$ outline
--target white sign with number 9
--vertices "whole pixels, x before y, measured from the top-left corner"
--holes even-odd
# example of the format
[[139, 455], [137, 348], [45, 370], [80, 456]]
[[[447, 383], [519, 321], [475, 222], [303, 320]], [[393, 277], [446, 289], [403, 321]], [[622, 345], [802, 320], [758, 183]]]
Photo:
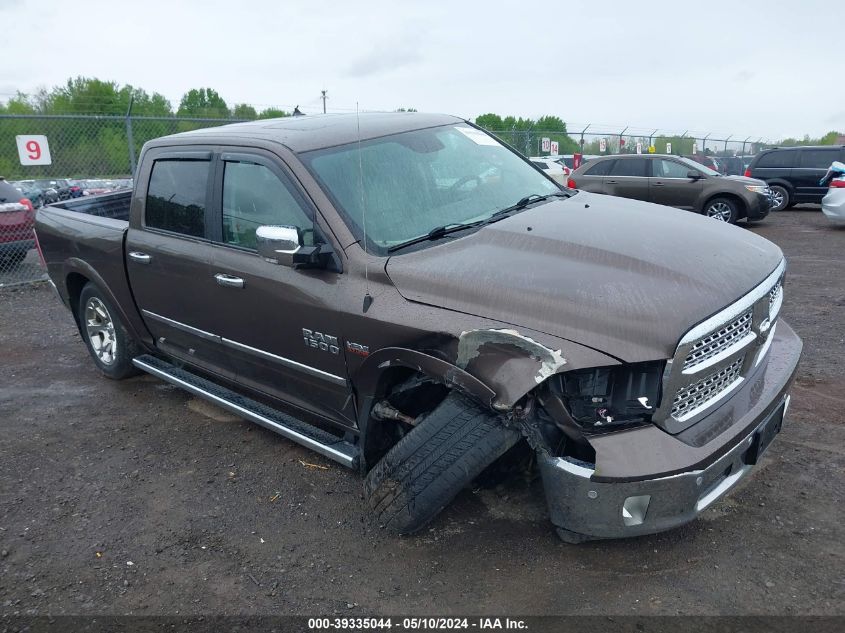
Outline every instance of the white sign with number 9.
[[47, 137], [43, 135], [17, 135], [16, 141], [21, 165], [51, 165], [51, 157], [48, 144]]

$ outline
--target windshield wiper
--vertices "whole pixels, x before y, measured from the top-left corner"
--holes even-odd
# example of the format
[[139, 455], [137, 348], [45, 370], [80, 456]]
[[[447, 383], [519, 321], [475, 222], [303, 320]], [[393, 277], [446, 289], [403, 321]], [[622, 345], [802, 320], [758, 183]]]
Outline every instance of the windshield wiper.
[[416, 244], [426, 241], [436, 240], [453, 233], [485, 224], [486, 221], [480, 221], [465, 223], [455, 223], [438, 226], [432, 229], [426, 234], [399, 244], [392, 246], [387, 249], [388, 253]]
[[530, 204], [547, 200], [554, 197], [564, 197], [568, 198], [571, 194], [562, 191], [546, 194], [531, 194], [522, 198], [514, 204], [499, 210], [494, 213], [488, 218], [487, 222], [495, 221], [502, 218], [505, 215], [514, 211], [522, 210]]
[[438, 226], [432, 229], [426, 234], [388, 248], [386, 252], [391, 253], [412, 245], [427, 241], [436, 240], [455, 232], [488, 224], [501, 219], [507, 214], [524, 208], [528, 205], [555, 197], [571, 197], [567, 192], [560, 191], [547, 194], [531, 194], [522, 198], [515, 204], [497, 211], [487, 218], [479, 221], [464, 223], [454, 223]]

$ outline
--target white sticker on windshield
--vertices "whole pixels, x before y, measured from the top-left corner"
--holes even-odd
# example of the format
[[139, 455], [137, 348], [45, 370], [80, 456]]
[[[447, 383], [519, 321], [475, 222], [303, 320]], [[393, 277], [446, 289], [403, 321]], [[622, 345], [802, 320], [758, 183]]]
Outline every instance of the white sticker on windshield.
[[466, 126], [456, 126], [456, 129], [462, 133], [468, 138], [477, 144], [481, 145], [498, 146], [501, 144], [494, 138], [477, 129]]

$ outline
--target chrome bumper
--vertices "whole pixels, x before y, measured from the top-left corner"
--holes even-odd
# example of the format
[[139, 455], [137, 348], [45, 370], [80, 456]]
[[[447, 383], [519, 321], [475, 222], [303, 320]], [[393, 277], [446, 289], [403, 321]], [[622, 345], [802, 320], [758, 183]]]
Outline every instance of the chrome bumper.
[[[727, 493], [752, 471], [759, 457], [780, 430], [790, 399], [787, 392], [796, 371], [801, 342], [789, 331], [795, 342], [790, 349], [776, 350], [777, 344], [773, 345], [768, 360], [771, 364], [758, 380], [768, 394], [768, 406], [758, 403], [763, 409], [745, 410], [744, 415], [736, 415], [734, 429], [745, 429], [726, 448], [714, 439], [712, 454], [718, 456], [704, 466], [665, 476], [638, 476], [635, 480], [613, 479], [598, 476], [593, 465], [538, 452], [538, 458], [551, 519], [565, 540], [581, 540], [628, 537], [665, 531], [692, 521], [704, 510]], [[654, 455], [655, 463], [665, 456]], [[707, 424], [706, 418], [698, 424]]]

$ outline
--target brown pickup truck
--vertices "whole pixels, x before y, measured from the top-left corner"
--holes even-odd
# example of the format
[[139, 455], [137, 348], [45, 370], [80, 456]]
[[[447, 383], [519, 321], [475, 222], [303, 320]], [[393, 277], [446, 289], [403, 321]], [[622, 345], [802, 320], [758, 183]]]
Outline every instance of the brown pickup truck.
[[217, 127], [157, 139], [144, 146], [132, 191], [55, 204], [38, 212], [35, 234], [53, 282], [102, 373], [117, 380], [144, 370], [361, 472], [378, 523], [405, 534], [426, 525], [459, 491], [509, 451], [535, 454], [553, 522], [561, 538], [569, 542], [652, 533], [690, 521], [749, 473], [782, 425], [802, 343], [780, 315], [786, 261], [777, 246], [743, 229], [666, 207], [562, 188], [508, 146], [462, 119], [440, 115], [394, 113], [297, 117]]

